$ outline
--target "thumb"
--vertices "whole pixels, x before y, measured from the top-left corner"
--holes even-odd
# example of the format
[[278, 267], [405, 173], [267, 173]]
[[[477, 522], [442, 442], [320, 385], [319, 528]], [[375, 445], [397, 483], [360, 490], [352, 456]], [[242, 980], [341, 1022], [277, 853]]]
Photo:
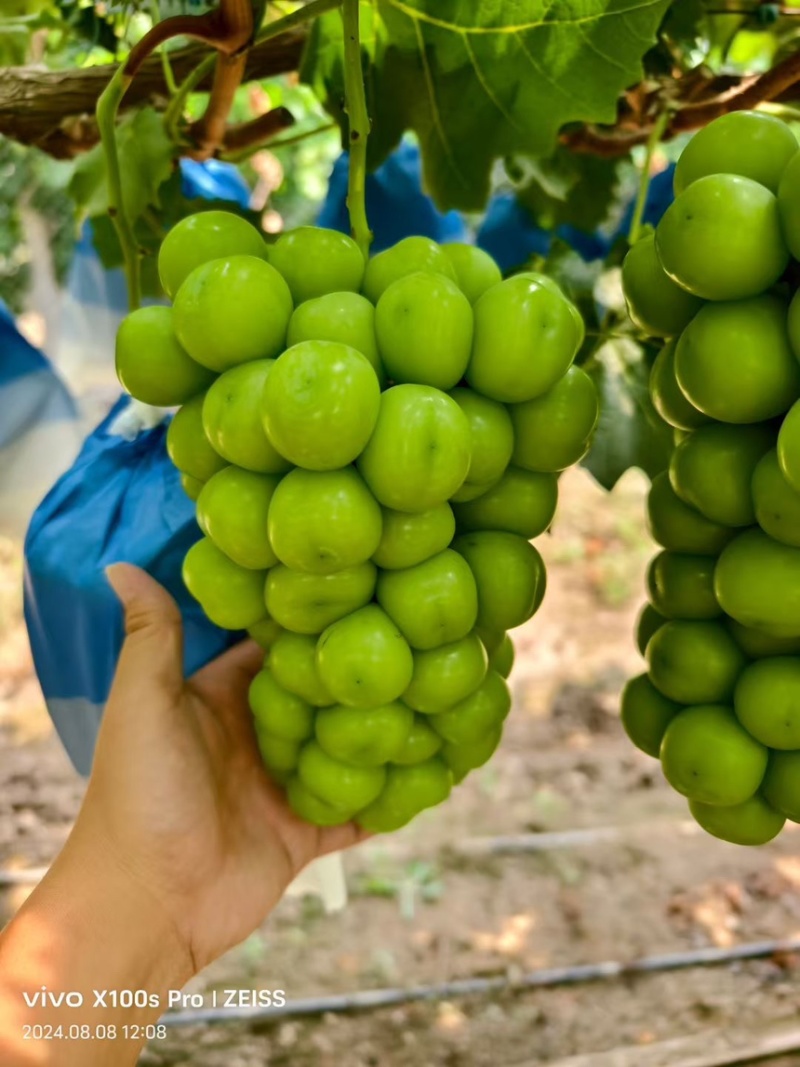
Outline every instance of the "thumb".
[[116, 679], [128, 686], [140, 688], [151, 683], [177, 694], [183, 686], [183, 639], [181, 615], [175, 602], [166, 590], [143, 570], [128, 563], [118, 563], [107, 567], [105, 573], [124, 610], [126, 636], [116, 671]]

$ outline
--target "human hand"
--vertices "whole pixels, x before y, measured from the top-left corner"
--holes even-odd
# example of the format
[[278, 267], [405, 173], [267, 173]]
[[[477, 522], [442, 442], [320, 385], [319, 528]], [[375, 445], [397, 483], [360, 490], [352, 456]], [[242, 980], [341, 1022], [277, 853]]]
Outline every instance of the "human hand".
[[291, 812], [280, 789], [269, 779], [259, 755], [247, 700], [249, 683], [262, 664], [264, 653], [254, 642], [246, 642], [228, 651], [187, 680], [183, 678], [181, 619], [176, 605], [168, 593], [144, 572], [126, 563], [108, 568], [108, 578], [125, 608], [127, 636], [99, 735], [91, 780], [69, 847], [78, 852], [97, 851], [161, 911], [174, 928], [185, 959], [186, 978], [244, 938], [260, 924], [298, 872], [315, 857], [350, 846], [366, 835], [353, 824], [323, 829], [307, 824]]

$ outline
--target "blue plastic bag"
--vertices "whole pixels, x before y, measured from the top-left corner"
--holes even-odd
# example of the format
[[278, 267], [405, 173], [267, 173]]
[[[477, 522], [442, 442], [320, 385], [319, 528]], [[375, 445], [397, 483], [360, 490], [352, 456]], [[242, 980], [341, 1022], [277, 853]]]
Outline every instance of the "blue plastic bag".
[[0, 300], [0, 534], [21, 538], [36, 505], [53, 481], [64, 471], [78, 451], [80, 444], [80, 431], [76, 406], [67, 389], [46, 358], [20, 334], [11, 315]]
[[[467, 228], [461, 215], [455, 211], [441, 213], [422, 189], [421, 162], [418, 146], [405, 140], [394, 153], [366, 179], [366, 211], [374, 234], [371, 252], [378, 252], [411, 235], [423, 235], [442, 243], [467, 240]], [[344, 153], [337, 159], [332, 172], [327, 195], [317, 219], [318, 225], [347, 233], [351, 232], [346, 202], [349, 161], [348, 155]]]
[[[122, 619], [120, 607], [105, 578], [104, 569], [111, 562], [128, 561], [144, 567], [174, 595], [185, 621], [185, 670], [194, 671], [240, 637], [214, 627], [185, 589], [180, 576], [183, 555], [201, 535], [194, 517], [194, 505], [185, 494], [165, 448], [166, 423], [142, 429], [131, 440], [118, 430], [120, 416], [134, 409], [124, 397], [86, 440], [76, 460], [38, 507], [30, 524], [25, 545], [25, 613], [35, 666], [50, 714], [76, 770], [88, 775], [103, 708], [106, 703], [122, 642]], [[88, 227], [79, 241], [66, 295], [59, 360], [82, 368], [93, 361], [107, 368], [113, 361], [115, 332], [128, 306], [123, 272], [105, 270], [95, 252]], [[249, 200], [249, 187], [234, 166], [213, 161], [201, 164], [182, 160], [183, 193], [188, 197], [231, 201], [245, 207]], [[52, 483], [52, 477], [38, 492], [37, 500]], [[64, 465], [78, 452], [79, 441]]]
[[97, 731], [112, 681], [123, 638], [123, 624], [120, 606], [105, 578], [104, 568], [113, 562], [128, 561], [144, 568], [166, 587], [177, 600], [184, 622], [186, 672], [193, 672], [240, 638], [211, 624], [181, 582], [181, 564], [186, 551], [201, 536], [192, 503], [182, 489], [178, 473], [167, 457], [165, 443], [167, 423], [139, 432], [131, 441], [114, 429], [130, 402], [125, 396], [88, 438], [72, 468], [59, 480], [36, 511], [25, 542], [25, 614], [35, 666], [49, 712], [71, 760], [80, 773], [89, 774]]

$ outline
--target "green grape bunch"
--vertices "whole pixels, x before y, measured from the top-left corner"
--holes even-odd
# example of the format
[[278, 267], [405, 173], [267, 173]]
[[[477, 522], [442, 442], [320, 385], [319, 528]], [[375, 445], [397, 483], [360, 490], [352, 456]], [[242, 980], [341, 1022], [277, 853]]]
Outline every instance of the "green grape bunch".
[[651, 562], [647, 577], [648, 601], [639, 617], [637, 640], [649, 670], [628, 682], [622, 696], [622, 723], [635, 746], [660, 759], [667, 782], [687, 798], [692, 816], [710, 834], [734, 843], [758, 846], [776, 837], [787, 820], [800, 821], [800, 294], [797, 284], [800, 255], [800, 153], [794, 132], [775, 117], [759, 112], [735, 112], [717, 119], [690, 140], [675, 168], [675, 198], [654, 231], [632, 247], [623, 263], [623, 284], [631, 318], [646, 333], [665, 342], [652, 367], [649, 392], [659, 414], [676, 432], [669, 469], [653, 479], [648, 501], [649, 529], [662, 550]]
[[247, 221], [213, 209], [182, 220], [163, 240], [157, 267], [173, 306], [136, 309], [119, 327], [116, 356], [119, 379], [132, 395], [149, 404], [180, 407], [168, 428], [167, 447], [205, 535], [186, 553], [184, 583], [215, 625], [248, 632], [265, 650], [264, 665], [249, 689], [254, 726], [264, 763], [298, 814], [321, 827], [353, 820], [370, 831], [392, 831], [448, 797], [454, 785], [491, 758], [512, 705], [508, 682], [515, 654], [508, 632], [533, 616], [543, 600], [546, 578], [542, 558], [531, 542], [550, 526], [556, 509], [559, 474], [586, 454], [599, 412], [592, 380], [572, 362], [584, 338], [583, 320], [555, 283], [541, 274], [525, 273], [503, 280], [495, 261], [475, 247], [410, 237], [366, 260], [350, 236], [309, 226], [287, 232], [269, 246]]

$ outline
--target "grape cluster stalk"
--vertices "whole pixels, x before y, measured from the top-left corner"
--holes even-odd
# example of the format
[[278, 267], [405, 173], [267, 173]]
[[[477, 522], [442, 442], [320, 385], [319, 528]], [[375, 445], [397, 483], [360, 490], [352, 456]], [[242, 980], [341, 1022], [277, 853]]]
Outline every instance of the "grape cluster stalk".
[[800, 152], [793, 130], [773, 116], [744, 110], [718, 118], [689, 141], [675, 169], [675, 199], [654, 231], [634, 244], [623, 263], [623, 282], [630, 316], [646, 334], [666, 340], [651, 368], [650, 393], [659, 415], [674, 429], [675, 443], [668, 469], [653, 479], [647, 503], [651, 534], [662, 550], [650, 563], [647, 578], [648, 601], [639, 617], [637, 640], [649, 670], [628, 682], [622, 696], [622, 723], [635, 746], [660, 760], [666, 780], [688, 799], [692, 816], [710, 834], [734, 843], [759, 846], [776, 837], [788, 820], [800, 822], [800, 289]]
[[210, 620], [221, 627], [248, 631], [266, 653], [249, 693], [257, 741], [267, 770], [282, 785], [295, 813], [320, 826], [355, 820], [368, 831], [392, 831], [448, 797], [453, 786], [495, 752], [512, 702], [507, 680], [515, 655], [508, 631], [530, 619], [543, 600], [546, 577], [541, 555], [530, 542], [550, 526], [556, 509], [559, 473], [586, 454], [599, 410], [593, 382], [573, 361], [585, 336], [581, 316], [554, 282], [541, 274], [523, 273], [504, 280], [494, 260], [475, 247], [411, 237], [368, 259], [350, 236], [311, 226], [288, 232], [269, 245], [249, 223], [227, 212], [209, 211], [184, 219], [166, 236], [159, 253], [159, 275], [173, 306], [136, 309], [122, 322], [117, 339], [117, 375], [132, 395], [150, 404], [180, 406], [169, 427], [166, 444], [205, 535], [185, 555], [183, 580]]

